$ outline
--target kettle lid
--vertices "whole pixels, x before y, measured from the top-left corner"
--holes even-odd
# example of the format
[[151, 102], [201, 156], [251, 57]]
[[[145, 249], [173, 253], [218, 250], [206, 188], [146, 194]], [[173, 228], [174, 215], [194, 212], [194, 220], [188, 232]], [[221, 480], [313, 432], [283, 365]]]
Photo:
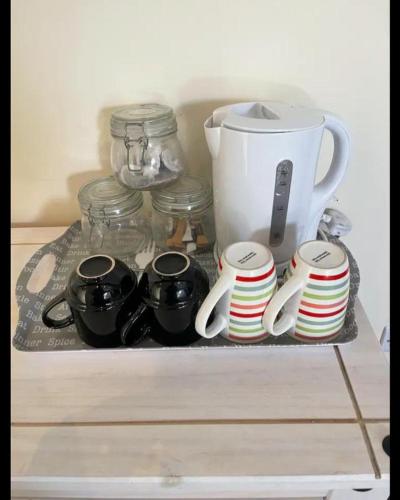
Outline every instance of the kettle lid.
[[268, 133], [289, 132], [303, 130], [320, 126], [324, 123], [324, 117], [323, 113], [317, 110], [290, 104], [272, 101], [265, 101], [263, 102], [254, 102], [240, 103], [226, 106], [216, 109], [213, 114], [213, 125], [246, 132], [263, 132]]

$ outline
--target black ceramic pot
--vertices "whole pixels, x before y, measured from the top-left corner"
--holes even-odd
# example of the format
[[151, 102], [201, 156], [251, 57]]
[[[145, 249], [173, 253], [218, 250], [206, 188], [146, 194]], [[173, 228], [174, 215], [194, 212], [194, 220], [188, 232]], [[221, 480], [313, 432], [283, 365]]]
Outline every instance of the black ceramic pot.
[[193, 258], [179, 252], [166, 252], [157, 256], [152, 262], [147, 265], [139, 282], [138, 293], [142, 299], [142, 303], [139, 307], [137, 317], [131, 320], [146, 325], [148, 333], [156, 342], [166, 346], [182, 346], [191, 344], [201, 338], [194, 329], [196, 314], [209, 291], [209, 280], [207, 274]]
[[[122, 261], [107, 255], [95, 255], [84, 259], [70, 275], [66, 290], [52, 300], [45, 308], [42, 314], [42, 320], [47, 327], [58, 329], [75, 323], [80, 337], [85, 343], [94, 347], [116, 347], [122, 344], [129, 328], [129, 320], [136, 311], [140, 302], [137, 291], [137, 279], [135, 273], [128, 268]], [[72, 313], [67, 317], [58, 321], [49, 317], [50, 311], [65, 300], [68, 304]], [[143, 331], [137, 324], [135, 331], [129, 333], [131, 343], [138, 341], [143, 335]]]

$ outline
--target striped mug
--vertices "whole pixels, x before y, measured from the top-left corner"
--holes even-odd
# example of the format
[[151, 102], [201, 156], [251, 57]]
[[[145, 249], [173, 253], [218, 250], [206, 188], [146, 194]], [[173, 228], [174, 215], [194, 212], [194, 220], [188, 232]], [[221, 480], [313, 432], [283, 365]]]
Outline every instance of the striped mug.
[[[350, 275], [347, 254], [338, 246], [328, 241], [309, 241], [302, 244], [297, 250], [285, 274], [285, 282], [272, 299], [265, 311], [263, 317], [263, 324], [266, 330], [274, 336], [278, 336], [286, 332], [290, 335], [304, 342], [327, 340], [334, 338], [339, 332], [344, 324], [349, 294]], [[282, 315], [279, 320], [275, 322], [278, 315], [282, 309]]]
[[[219, 260], [218, 270], [219, 278], [200, 307], [196, 318], [195, 327], [198, 333], [205, 338], [212, 338], [219, 334], [234, 342], [243, 343], [259, 342], [268, 336], [262, 324], [262, 315], [275, 290], [277, 281], [275, 267], [272, 254], [268, 248], [256, 242], [238, 242], [227, 247]], [[216, 313], [213, 322], [207, 327], [207, 323], [215, 306]]]

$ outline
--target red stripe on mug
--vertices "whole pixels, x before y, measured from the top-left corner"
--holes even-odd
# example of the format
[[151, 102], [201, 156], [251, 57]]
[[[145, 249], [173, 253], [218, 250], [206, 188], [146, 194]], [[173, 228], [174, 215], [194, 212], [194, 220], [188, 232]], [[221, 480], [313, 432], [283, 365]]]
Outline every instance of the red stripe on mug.
[[255, 305], [243, 305], [232, 303], [231, 302], [230, 307], [232, 307], [240, 309], [257, 309], [263, 307], [265, 308], [268, 305], [269, 301], [268, 301]]
[[342, 300], [333, 304], [327, 305], [318, 304], [312, 303], [305, 301], [301, 300], [301, 305], [313, 308], [320, 309], [328, 309], [340, 306], [341, 305], [348, 301], [348, 297], [346, 295], [345, 299]]
[[265, 333], [252, 337], [254, 336], [243, 335], [245, 336], [239, 336], [229, 333], [229, 338], [236, 340], [243, 340], [248, 339], [253, 341], [254, 340], [261, 340], [267, 337], [268, 335], [268, 333], [266, 331]]
[[291, 262], [294, 269], [296, 267], [296, 263], [294, 259], [293, 257]]
[[275, 270], [275, 266], [273, 264], [273, 267], [266, 273], [265, 274], [254, 277], [250, 277], [238, 276], [236, 277], [236, 281], [245, 282], [251, 282], [260, 281], [267, 278], [272, 275]]
[[346, 309], [346, 304], [345, 306], [333, 312], [327, 313], [315, 313], [303, 310], [304, 309], [299, 309], [299, 313], [303, 314], [307, 316], [316, 317], [318, 318], [329, 317], [336, 315]]
[[346, 276], [349, 272], [349, 268], [346, 269], [346, 270], [339, 274], [335, 275], [327, 276], [316, 274], [311, 273], [309, 276], [310, 279], [321, 280], [337, 280], [342, 278]]
[[263, 316], [263, 312], [253, 313], [249, 314], [239, 313], [234, 311], [230, 311], [230, 315], [235, 317], [246, 318], [254, 318]]
[[220, 257], [218, 261], [219, 269], [222, 270], [222, 266], [221, 259]]
[[335, 332], [326, 336], [308, 336], [295, 332], [294, 336], [302, 339], [309, 340], [313, 340], [318, 341], [323, 340], [327, 340], [337, 335], [339, 331], [342, 327]]

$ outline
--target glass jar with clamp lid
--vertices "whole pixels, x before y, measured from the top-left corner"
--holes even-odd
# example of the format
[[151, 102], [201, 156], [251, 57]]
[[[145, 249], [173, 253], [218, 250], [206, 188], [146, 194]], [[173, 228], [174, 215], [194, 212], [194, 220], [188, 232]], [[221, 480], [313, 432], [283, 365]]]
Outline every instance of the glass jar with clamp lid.
[[127, 256], [135, 253], [151, 235], [150, 226], [144, 215], [143, 206], [143, 196], [141, 192], [129, 189], [119, 184], [113, 176], [97, 178], [81, 188], [78, 195], [81, 211], [81, 226], [85, 246], [93, 253], [104, 253], [119, 257]]
[[177, 125], [175, 115], [172, 109], [168, 106], [150, 103], [126, 106], [113, 111], [111, 119], [111, 134], [113, 139], [111, 147], [111, 161], [113, 170], [119, 182], [132, 189], [141, 190], [148, 190], [164, 186], [178, 179], [184, 169], [183, 155], [181, 147], [177, 137]]

